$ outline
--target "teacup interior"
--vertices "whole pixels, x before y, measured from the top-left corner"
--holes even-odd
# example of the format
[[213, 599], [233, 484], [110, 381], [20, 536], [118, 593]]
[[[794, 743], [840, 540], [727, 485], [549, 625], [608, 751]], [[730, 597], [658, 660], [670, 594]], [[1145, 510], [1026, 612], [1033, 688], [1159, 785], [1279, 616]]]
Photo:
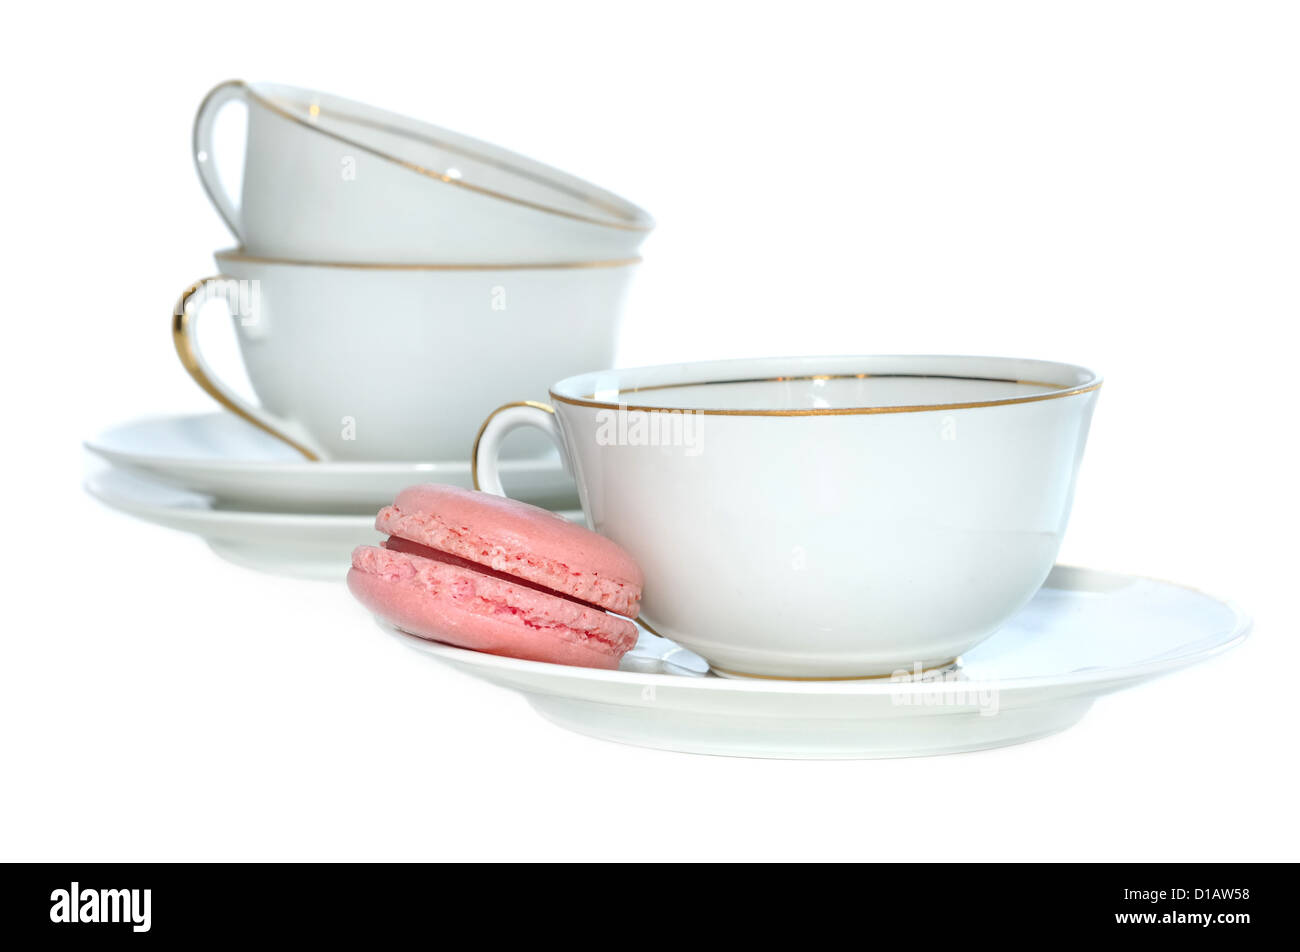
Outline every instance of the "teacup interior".
[[1049, 384], [973, 379], [899, 376], [889, 377], [792, 379], [771, 381], [742, 381], [667, 388], [661, 392], [637, 391], [620, 394], [624, 402], [643, 403], [642, 397], [652, 397], [648, 404], [670, 408], [767, 409], [782, 410], [869, 408], [992, 401], [1048, 392], [1056, 388]]

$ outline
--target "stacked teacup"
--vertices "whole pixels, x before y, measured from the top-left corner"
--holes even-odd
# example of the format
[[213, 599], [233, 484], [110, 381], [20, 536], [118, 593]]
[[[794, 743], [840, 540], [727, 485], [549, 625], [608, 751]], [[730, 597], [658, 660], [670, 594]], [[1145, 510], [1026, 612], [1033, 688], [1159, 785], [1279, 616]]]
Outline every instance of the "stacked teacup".
[[[550, 382], [612, 363], [623, 303], [642, 242], [654, 224], [643, 210], [584, 181], [503, 149], [415, 120], [312, 90], [233, 80], [215, 87], [203, 101], [194, 124], [193, 149], [201, 182], [241, 246], [215, 255], [220, 274], [187, 288], [177, 306], [173, 328], [178, 355], [193, 378], [226, 409], [291, 445], [307, 459], [323, 461], [467, 461], [480, 423], [489, 412], [511, 398], [543, 399]], [[229, 306], [256, 403], [240, 395], [209, 370], [192, 331], [203, 300], [216, 294]], [[212, 126], [224, 106], [238, 100], [248, 108], [241, 197], [237, 202], [225, 192], [216, 171]]]

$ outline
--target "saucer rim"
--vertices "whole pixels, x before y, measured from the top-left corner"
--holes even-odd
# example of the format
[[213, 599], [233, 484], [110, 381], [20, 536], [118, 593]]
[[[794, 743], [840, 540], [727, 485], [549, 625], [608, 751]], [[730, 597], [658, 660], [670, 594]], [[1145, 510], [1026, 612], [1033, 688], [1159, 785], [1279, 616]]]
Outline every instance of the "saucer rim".
[[[283, 512], [230, 509], [217, 509], [210, 505], [166, 504], [125, 498], [100, 485], [103, 474], [92, 474], [83, 479], [82, 488], [92, 498], [111, 509], [146, 521], [155, 522], [147, 513], [157, 517], [172, 520], [178, 517], [192, 521], [195, 528], [187, 530], [202, 535], [197, 527], [200, 522], [213, 527], [229, 527], [252, 526], [264, 527], [279, 526], [289, 529], [299, 529], [309, 526], [336, 528], [351, 527], [358, 529], [373, 528], [375, 516], [355, 513], [319, 513]], [[194, 490], [178, 490], [197, 497], [212, 498]], [[126, 474], [141, 481], [148, 481], [143, 477], [133, 473]]]
[[[469, 474], [471, 467], [470, 459], [419, 461], [354, 461], [290, 459], [278, 460], [237, 459], [216, 457], [200, 458], [139, 453], [104, 446], [105, 435], [129, 426], [230, 416], [223, 411], [174, 414], [156, 414], [133, 418], [104, 428], [93, 436], [81, 440], [82, 449], [116, 466], [128, 467], [163, 466], [175, 468], [234, 473], [251, 472], [291, 475], [326, 471], [341, 475], [387, 475], [455, 473]], [[563, 468], [563, 461], [556, 454], [540, 457], [508, 458], [501, 461], [502, 470], [506, 474]]]
[[[167, 504], [129, 499], [102, 486], [104, 472], [88, 474], [82, 481], [82, 490], [98, 502], [115, 511], [156, 524], [158, 519], [174, 520], [179, 517], [192, 523], [191, 527], [183, 530], [205, 536], [199, 527], [218, 528], [252, 527], [265, 528], [277, 526], [289, 529], [321, 528], [336, 529], [374, 529], [375, 516], [363, 513], [324, 513], [263, 511], [247, 509], [218, 509], [210, 505]], [[582, 510], [551, 510], [569, 519]], [[210, 500], [210, 495], [191, 490], [175, 490]], [[147, 478], [127, 471], [127, 476], [135, 480], [153, 484]]]

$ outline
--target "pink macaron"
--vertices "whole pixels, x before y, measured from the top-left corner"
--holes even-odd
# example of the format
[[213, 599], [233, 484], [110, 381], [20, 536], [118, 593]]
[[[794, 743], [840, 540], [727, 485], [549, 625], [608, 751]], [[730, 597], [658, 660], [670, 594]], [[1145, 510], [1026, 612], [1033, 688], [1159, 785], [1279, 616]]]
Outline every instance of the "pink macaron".
[[636, 618], [642, 589], [642, 572], [628, 554], [614, 542], [548, 511], [499, 496], [431, 483], [407, 488], [376, 517], [376, 528], [390, 537], [381, 545], [355, 548], [348, 577], [349, 589], [370, 611], [410, 634], [470, 649], [529, 660], [612, 669], [637, 640]]

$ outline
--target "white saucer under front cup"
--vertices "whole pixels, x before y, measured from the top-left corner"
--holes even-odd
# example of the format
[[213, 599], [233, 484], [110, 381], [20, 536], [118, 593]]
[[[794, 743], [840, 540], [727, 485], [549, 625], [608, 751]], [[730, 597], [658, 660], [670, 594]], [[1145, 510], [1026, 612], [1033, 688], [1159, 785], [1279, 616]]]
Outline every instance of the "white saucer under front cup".
[[646, 633], [617, 672], [571, 667], [499, 657], [424, 640], [389, 628], [405, 644], [469, 675], [522, 693], [539, 713], [563, 728], [609, 741], [691, 753], [772, 758], [817, 759], [886, 758], [961, 752], [1015, 744], [1047, 736], [1075, 724], [1098, 697], [1208, 659], [1243, 640], [1250, 621], [1228, 603], [1172, 583], [1058, 565], [1028, 607], [949, 669], [910, 678], [852, 681], [735, 680], [709, 675], [704, 660], [669, 641]]
[[[472, 477], [469, 459], [438, 462], [310, 462], [283, 442], [226, 412], [196, 415], [149, 418], [118, 425], [85, 442], [85, 449], [119, 468], [178, 489], [206, 494], [221, 502], [249, 510], [315, 513], [373, 513], [391, 502], [398, 491], [415, 483], [432, 482], [472, 488]], [[517, 498], [550, 509], [576, 509], [576, 491], [556, 452], [541, 456], [503, 460], [504, 478]]]

